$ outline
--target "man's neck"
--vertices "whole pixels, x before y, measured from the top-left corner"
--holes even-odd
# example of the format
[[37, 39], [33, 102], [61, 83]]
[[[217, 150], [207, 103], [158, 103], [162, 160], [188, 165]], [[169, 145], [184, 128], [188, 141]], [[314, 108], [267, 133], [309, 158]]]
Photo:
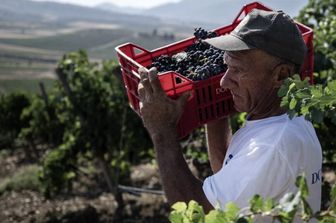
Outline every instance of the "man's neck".
[[248, 120], [255, 120], [262, 119], [274, 116], [278, 116], [282, 114], [286, 113], [286, 109], [285, 109], [280, 106], [281, 100], [273, 91], [270, 95], [270, 97], [266, 98], [267, 97], [265, 94], [265, 98], [262, 100], [260, 101], [264, 102], [255, 107], [252, 111], [248, 112], [247, 119]]
[[286, 113], [286, 110], [280, 108], [279, 110], [275, 111], [271, 111], [261, 114], [248, 114], [246, 119], [249, 120], [255, 120], [262, 119], [275, 116], [278, 116]]

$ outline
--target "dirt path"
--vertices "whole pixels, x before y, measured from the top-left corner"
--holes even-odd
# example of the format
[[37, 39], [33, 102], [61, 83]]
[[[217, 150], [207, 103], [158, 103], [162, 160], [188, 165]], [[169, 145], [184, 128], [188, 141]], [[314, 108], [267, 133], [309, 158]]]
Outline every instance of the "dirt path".
[[47, 71], [32, 71], [30, 70], [22, 72], [23, 71], [18, 71], [14, 73], [8, 74], [4, 74], [0, 75], [0, 81], [3, 80], [24, 80], [43, 79], [55, 79], [57, 78], [55, 73], [53, 69], [51, 69]]
[[11, 54], [18, 53], [27, 53], [38, 54], [53, 57], [51, 58], [59, 57], [64, 52], [52, 50], [39, 49], [37, 48], [28, 47], [13, 45], [0, 43], [0, 50], [1, 54], [5, 54], [3, 53], [8, 52], [6, 53], [10, 52]]

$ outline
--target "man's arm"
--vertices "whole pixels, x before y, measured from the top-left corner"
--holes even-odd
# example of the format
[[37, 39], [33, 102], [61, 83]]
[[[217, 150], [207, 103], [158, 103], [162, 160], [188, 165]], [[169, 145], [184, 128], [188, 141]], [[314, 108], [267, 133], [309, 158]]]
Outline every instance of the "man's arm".
[[212, 205], [210, 204], [203, 191], [202, 187], [203, 183], [193, 175], [188, 166], [183, 156], [182, 149], [179, 142], [178, 138], [176, 134], [176, 130], [172, 129], [171, 130], [167, 129], [168, 130], [152, 137], [153, 144], [156, 151], [156, 156], [159, 168], [162, 183], [163, 183], [164, 190], [169, 203], [172, 204], [178, 201], [182, 201], [187, 202], [191, 200], [197, 201], [204, 209], [207, 212], [213, 209]]
[[229, 122], [229, 118], [224, 118], [222, 119], [213, 121], [206, 124], [206, 135], [208, 150], [209, 157], [212, 170], [215, 173], [219, 171], [222, 167], [226, 152], [232, 136], [232, 133]]
[[160, 175], [164, 190], [169, 203], [172, 204], [178, 201], [182, 201], [187, 202], [191, 200], [195, 200], [202, 205], [205, 211], [214, 209], [207, 199], [202, 188], [202, 182], [195, 177], [191, 172], [183, 156], [182, 149], [179, 142], [177, 134], [177, 123], [181, 116], [186, 102], [190, 95], [184, 94], [176, 100], [169, 99], [162, 88], [158, 78], [156, 69], [150, 69], [149, 73], [144, 69], [139, 68], [139, 73], [141, 79], [138, 88], [138, 92], [140, 100], [140, 111], [143, 122], [152, 139], [156, 153], [157, 162], [159, 167]]

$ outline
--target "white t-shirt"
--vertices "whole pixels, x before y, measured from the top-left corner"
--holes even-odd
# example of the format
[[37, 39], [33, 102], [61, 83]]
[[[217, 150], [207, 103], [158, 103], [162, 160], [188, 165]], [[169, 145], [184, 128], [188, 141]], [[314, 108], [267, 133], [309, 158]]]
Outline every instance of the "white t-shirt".
[[301, 117], [296, 117], [291, 120], [287, 114], [258, 120], [247, 121], [244, 127], [235, 133], [227, 151], [223, 166], [217, 173], [205, 179], [203, 186], [204, 193], [211, 204], [215, 207], [219, 205], [223, 210], [228, 202], [233, 202], [242, 208], [249, 206], [249, 201], [255, 194], [259, 194], [264, 198], [272, 198], [277, 201], [289, 192], [296, 193], [297, 191], [295, 184], [296, 177], [304, 172], [309, 186], [309, 197], [308, 201], [314, 212], [320, 210], [321, 197], [322, 163], [322, 156], [321, 147], [312, 124]]

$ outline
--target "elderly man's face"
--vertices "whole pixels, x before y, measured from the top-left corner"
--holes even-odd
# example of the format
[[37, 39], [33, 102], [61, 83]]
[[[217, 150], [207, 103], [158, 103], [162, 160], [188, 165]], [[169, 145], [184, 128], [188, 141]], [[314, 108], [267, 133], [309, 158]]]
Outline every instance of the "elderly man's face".
[[276, 94], [277, 90], [274, 85], [276, 77], [272, 76], [272, 72], [276, 66], [276, 61], [266, 53], [260, 50], [246, 50], [248, 51], [230, 52], [226, 52], [224, 56], [224, 62], [227, 64], [228, 68], [220, 83], [222, 87], [230, 90], [233, 96], [234, 105], [237, 111], [242, 112], [246, 112], [253, 116], [257, 116], [265, 112], [266, 108], [271, 105], [270, 102], [278, 99]]

